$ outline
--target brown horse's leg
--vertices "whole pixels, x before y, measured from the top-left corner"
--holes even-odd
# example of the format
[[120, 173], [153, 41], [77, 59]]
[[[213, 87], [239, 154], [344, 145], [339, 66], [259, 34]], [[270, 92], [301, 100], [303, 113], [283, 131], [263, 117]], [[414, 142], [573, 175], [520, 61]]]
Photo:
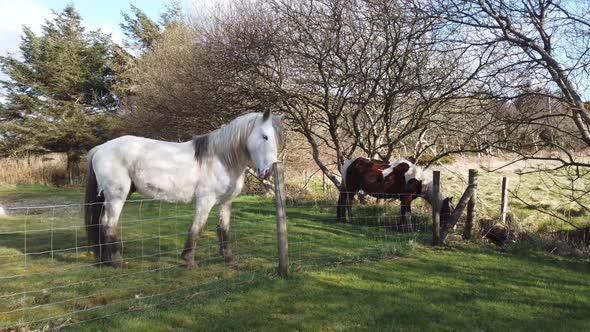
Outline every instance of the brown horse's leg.
[[347, 194], [345, 191], [341, 191], [339, 197], [337, 204], [337, 212], [336, 221], [339, 222], [345, 222], [346, 220], [346, 210], [347, 198]]
[[355, 193], [353, 192], [348, 192], [346, 198], [346, 206], [348, 222], [353, 224], [353, 220], [352, 207], [355, 195]]
[[402, 195], [400, 198], [400, 214], [401, 214], [400, 218], [401, 226], [403, 232], [407, 232], [412, 231], [413, 227], [412, 228], [411, 213], [411, 204], [412, 200], [410, 195]]
[[337, 203], [337, 219], [336, 217], [337, 222], [345, 222], [349, 221], [352, 222], [352, 205], [355, 194], [354, 192], [341, 191], [340, 194], [339, 199]]
[[196, 242], [200, 233], [205, 226], [210, 211], [215, 202], [214, 198], [204, 197], [202, 198], [197, 198], [196, 205], [195, 214], [193, 218], [193, 222], [188, 233], [188, 238], [181, 256], [185, 260], [187, 268], [191, 269], [196, 267], [197, 265], [194, 258], [194, 253], [196, 246]]

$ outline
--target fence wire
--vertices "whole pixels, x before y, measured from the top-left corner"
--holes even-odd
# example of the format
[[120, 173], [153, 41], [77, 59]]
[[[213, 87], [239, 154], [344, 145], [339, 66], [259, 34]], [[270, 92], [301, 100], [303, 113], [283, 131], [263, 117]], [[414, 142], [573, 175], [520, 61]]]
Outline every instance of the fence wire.
[[[61, 327], [188, 299], [205, 301], [213, 296], [264, 278], [274, 277], [278, 261], [274, 199], [259, 193], [240, 196], [233, 204], [229, 246], [237, 259], [228, 264], [220, 255], [216, 229], [218, 214], [215, 208], [198, 240], [195, 256], [199, 266], [192, 270], [187, 270], [181, 257], [194, 210], [192, 204], [175, 204], [145, 199], [127, 200], [118, 225], [118, 243], [129, 268], [117, 269], [97, 265], [87, 241], [83, 217], [84, 204], [74, 204], [6, 207], [7, 216], [0, 218], [0, 329], [44, 326]], [[328, 194], [287, 199], [289, 250], [292, 271], [350, 262], [368, 258], [379, 258], [398, 254], [410, 242], [429, 237], [429, 207], [418, 202], [412, 206], [412, 219], [400, 218], [399, 202], [354, 202], [351, 218], [346, 222], [335, 222], [337, 198]]]

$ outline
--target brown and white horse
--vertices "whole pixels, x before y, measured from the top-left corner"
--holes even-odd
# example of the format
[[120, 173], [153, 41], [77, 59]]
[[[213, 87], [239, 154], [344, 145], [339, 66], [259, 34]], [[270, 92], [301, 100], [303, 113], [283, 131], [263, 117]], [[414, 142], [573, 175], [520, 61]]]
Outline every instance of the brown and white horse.
[[365, 194], [378, 198], [387, 199], [399, 199], [401, 206], [401, 214], [404, 224], [410, 222], [412, 201], [418, 197], [422, 197], [431, 205], [435, 204], [440, 207], [441, 224], [445, 224], [453, 209], [452, 198], [444, 197], [440, 191], [436, 198], [432, 189], [432, 181], [423, 177], [423, 173], [419, 167], [410, 161], [402, 160], [388, 162], [360, 157], [345, 162], [342, 168], [342, 187], [337, 207], [337, 220], [343, 222], [352, 216], [352, 202], [356, 194], [361, 191]]

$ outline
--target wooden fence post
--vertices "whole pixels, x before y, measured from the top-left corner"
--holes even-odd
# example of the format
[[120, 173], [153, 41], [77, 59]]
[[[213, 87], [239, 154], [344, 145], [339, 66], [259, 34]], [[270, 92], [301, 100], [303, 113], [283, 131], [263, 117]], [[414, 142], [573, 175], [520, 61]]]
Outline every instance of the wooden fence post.
[[477, 170], [473, 169], [469, 169], [469, 185], [474, 187], [473, 192], [467, 206], [467, 217], [465, 225], [463, 232], [463, 240], [470, 240], [472, 236], [473, 225], [475, 220], [476, 207], [477, 191]]
[[286, 194], [285, 192], [283, 166], [278, 162], [273, 165], [273, 172], [275, 192], [276, 212], [278, 246], [279, 266], [279, 275], [285, 277], [288, 275], [289, 264], [288, 249], [287, 219], [285, 210], [286, 202]]
[[508, 210], [508, 196], [509, 178], [507, 177], [503, 177], [502, 186], [501, 210], [501, 223], [505, 223], [506, 218], [506, 214]]
[[[432, 205], [432, 232], [433, 230], [432, 237], [432, 245], [436, 246], [440, 244], [440, 209], [439, 202], [434, 198]], [[439, 197], [440, 187], [440, 171], [433, 171], [433, 181], [432, 183], [433, 197]]]

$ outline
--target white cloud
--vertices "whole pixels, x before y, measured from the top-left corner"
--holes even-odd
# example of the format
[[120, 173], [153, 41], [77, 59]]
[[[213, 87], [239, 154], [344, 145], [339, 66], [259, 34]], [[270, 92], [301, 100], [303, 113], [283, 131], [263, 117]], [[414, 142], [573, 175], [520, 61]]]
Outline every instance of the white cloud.
[[[23, 26], [27, 26], [37, 33], [41, 33], [41, 27], [46, 20], [52, 18], [53, 14], [50, 8], [45, 7], [34, 0], [0, 0], [0, 55], [6, 55], [9, 53], [19, 57], [19, 48], [21, 40]], [[119, 27], [107, 24], [86, 24], [87, 29], [91, 30], [95, 30], [99, 28], [105, 33], [110, 33], [114, 42], [121, 44], [124, 38], [123, 34]], [[3, 95], [4, 91], [0, 89], [0, 102], [4, 101]], [[7, 76], [0, 72], [0, 80], [6, 80]]]
[[17, 53], [21, 38], [23, 24], [29, 27], [35, 32], [40, 32], [40, 28], [46, 18], [51, 18], [52, 14], [51, 10], [37, 3], [33, 0], [21, 0], [17, 1], [11, 0], [0, 0], [0, 12], [2, 16], [0, 20], [0, 54], [4, 55], [8, 52]]
[[[0, 22], [0, 55], [6, 55], [6, 53], [17, 53], [21, 40], [22, 30], [23, 26], [29, 26], [36, 34], [41, 32], [41, 26], [47, 19], [51, 19], [53, 15], [51, 9], [47, 8], [33, 0], [21, 0], [17, 1], [11, 0], [0, 0], [0, 11], [1, 15]], [[103, 32], [111, 34], [114, 42], [121, 44], [124, 38], [122, 31], [116, 26], [105, 24], [85, 24], [88, 29], [93, 30], [100, 28]]]
[[[35, 32], [40, 32], [40, 28], [45, 19], [50, 18], [52, 14], [51, 10], [37, 3], [33, 0], [21, 0], [17, 1], [11, 0], [0, 0], [0, 11], [1, 15], [0, 22], [0, 55], [5, 55], [9, 53], [17, 54], [21, 40], [22, 28], [24, 24], [29, 27]], [[0, 102], [4, 102], [4, 91], [0, 89]], [[0, 71], [0, 81], [8, 78]]]

